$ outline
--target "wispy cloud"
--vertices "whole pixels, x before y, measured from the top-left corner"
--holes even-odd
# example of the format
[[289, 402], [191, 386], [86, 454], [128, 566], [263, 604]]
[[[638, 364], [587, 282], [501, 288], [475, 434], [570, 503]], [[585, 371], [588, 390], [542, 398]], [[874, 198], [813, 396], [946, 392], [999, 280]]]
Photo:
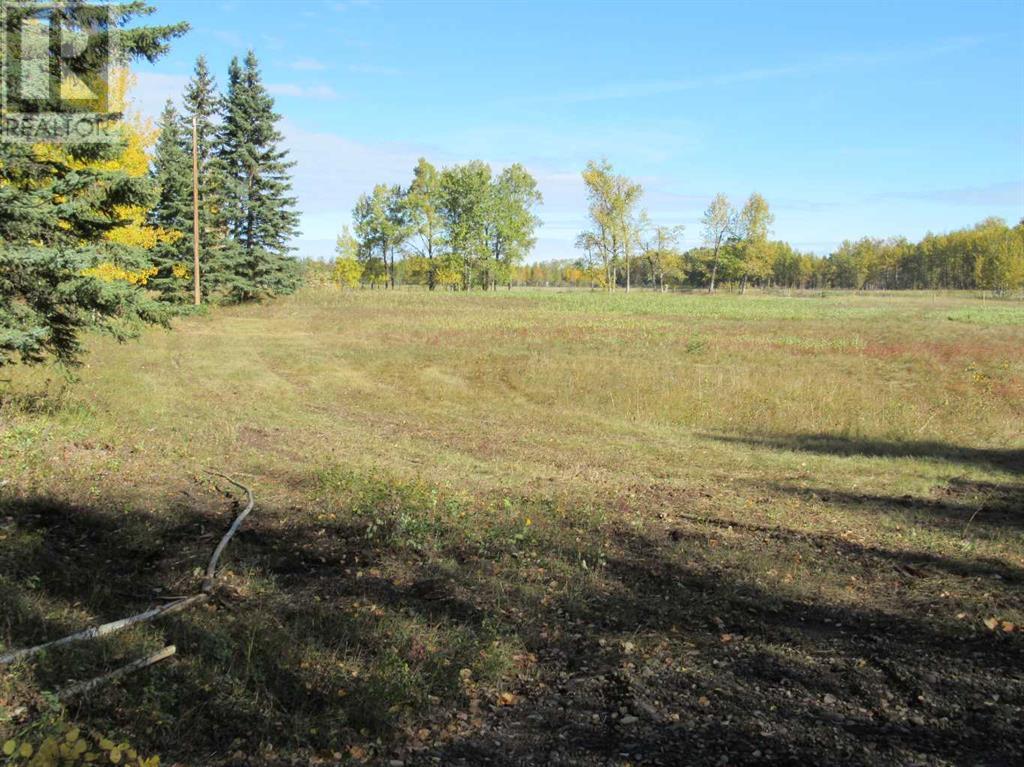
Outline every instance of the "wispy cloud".
[[143, 71], [135, 72], [136, 84], [129, 94], [131, 105], [131, 110], [145, 117], [155, 118], [159, 115], [168, 99], [172, 100], [179, 108], [181, 96], [190, 77], [184, 75], [177, 75]]
[[349, 221], [349, 212], [359, 195], [370, 190], [378, 183], [408, 183], [419, 156], [426, 156], [439, 163], [450, 160], [434, 147], [386, 142], [366, 143], [331, 132], [309, 130], [286, 118], [281, 128], [290, 157], [296, 164], [293, 171], [294, 191], [299, 200], [303, 244], [312, 247], [317, 242], [333, 241], [341, 226]]
[[290, 68], [299, 71], [322, 71], [327, 69], [327, 65], [317, 59], [309, 57], [300, 57], [289, 64]]
[[402, 74], [401, 70], [393, 67], [383, 66], [368, 64], [352, 64], [347, 67], [348, 71], [353, 73], [364, 74], [388, 76], [396, 76]]
[[553, 96], [546, 100], [556, 101], [562, 103], [580, 103], [619, 99], [640, 98], [698, 89], [786, 77], [800, 74], [803, 70], [799, 67], [779, 67], [753, 69], [716, 75], [681, 79], [667, 79], [636, 82], [607, 84], [588, 89]]
[[260, 36], [264, 47], [272, 50], [279, 51], [286, 49], [288, 46], [287, 40], [285, 38], [275, 35], [264, 34]]
[[896, 193], [885, 195], [880, 195], [879, 199], [923, 200], [963, 206], [1018, 206], [1024, 211], [1024, 180], [989, 184], [989, 185], [938, 190]]
[[292, 83], [274, 83], [266, 85], [268, 90], [272, 95], [317, 100], [334, 100], [338, 98], [337, 93], [331, 85], [312, 85], [308, 86]]
[[240, 49], [246, 47], [246, 41], [238, 32], [227, 30], [218, 29], [216, 30], [207, 30], [208, 34], [221, 43], [233, 49]]
[[370, 0], [346, 0], [343, 2], [335, 2], [332, 7], [336, 11], [342, 12], [358, 8], [363, 8], [371, 6], [375, 4]]
[[587, 160], [602, 157], [614, 148], [616, 164], [626, 166], [663, 164], [697, 153], [704, 144], [704, 130], [691, 121], [675, 119], [658, 122], [611, 120], [590, 123], [587, 130], [581, 131], [574, 124], [556, 120], [529, 122], [525, 121], [475, 122], [468, 120], [459, 128], [445, 132], [443, 142], [474, 156], [494, 156], [498, 147], [507, 155], [506, 162], [522, 161], [558, 168], [581, 168]]
[[589, 88], [543, 97], [541, 101], [567, 104], [620, 99], [653, 97], [666, 94], [802, 76], [826, 71], [855, 67], [868, 67], [894, 63], [918, 61], [964, 51], [980, 45], [984, 40], [976, 37], [960, 37], [941, 40], [931, 45], [834, 54], [811, 61], [774, 67], [753, 68], [724, 73], [673, 79], [663, 79], [603, 84]]
[[919, 61], [972, 49], [982, 44], [985, 39], [975, 36], [963, 36], [942, 39], [930, 44], [869, 51], [839, 53], [826, 57], [823, 61], [828, 65], [872, 65], [901, 62]]

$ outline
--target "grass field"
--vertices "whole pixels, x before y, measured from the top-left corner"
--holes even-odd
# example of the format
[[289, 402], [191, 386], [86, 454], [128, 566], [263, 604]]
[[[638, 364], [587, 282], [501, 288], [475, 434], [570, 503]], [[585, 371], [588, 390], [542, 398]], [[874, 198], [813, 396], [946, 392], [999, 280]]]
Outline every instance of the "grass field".
[[[253, 487], [257, 508], [225, 556], [226, 576], [215, 603], [86, 647], [57, 651], [2, 676], [0, 738], [31, 739], [61, 718], [124, 739], [169, 764], [295, 764], [401, 760], [407, 764], [1010, 764], [1024, 759], [1024, 305], [956, 295], [729, 296], [531, 292], [474, 294], [309, 291], [265, 305], [217, 309], [124, 346], [96, 337], [79, 382], [65, 389], [53, 370], [13, 370], [0, 415], [0, 642], [20, 647], [151, 606], [161, 596], [194, 593], [211, 549], [233, 516], [238, 493], [201, 472], [212, 466]], [[89, 677], [170, 642], [178, 656], [60, 711], [41, 692]]]

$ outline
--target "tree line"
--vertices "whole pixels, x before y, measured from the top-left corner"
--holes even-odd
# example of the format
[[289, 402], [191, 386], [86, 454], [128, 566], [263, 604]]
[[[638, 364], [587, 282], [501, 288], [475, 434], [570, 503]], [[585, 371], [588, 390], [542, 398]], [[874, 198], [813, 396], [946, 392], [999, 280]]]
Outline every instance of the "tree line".
[[937, 235], [931, 233], [915, 244], [904, 238], [868, 238], [843, 242], [835, 252], [823, 257], [797, 250], [785, 242], [770, 239], [774, 215], [764, 197], [755, 192], [738, 208], [722, 193], [715, 196], [701, 218], [700, 246], [682, 249], [683, 227], [654, 224], [640, 205], [643, 193], [642, 185], [615, 173], [608, 161], [589, 162], [582, 176], [588, 192], [590, 229], [580, 234], [575, 245], [584, 252], [581, 259], [520, 267], [515, 280], [521, 284], [586, 284], [607, 289], [624, 288], [637, 284], [663, 289], [674, 287], [705, 288], [711, 292], [724, 282], [745, 291], [749, 283], [763, 287], [865, 289], [982, 289], [1007, 292], [1024, 287], [1024, 220], [1013, 228], [997, 217], [986, 219], [974, 227]]
[[[764, 244], [764, 268], [755, 282], [765, 288], [887, 290], [934, 289], [967, 289], [1011, 292], [1024, 288], [1024, 221], [1011, 228], [999, 218], [988, 218], [974, 226], [939, 235], [929, 234], [916, 243], [903, 238], [866, 238], [842, 243], [833, 253], [823, 256], [798, 251], [784, 241], [770, 240]], [[642, 247], [632, 265], [632, 283], [648, 288], [709, 289], [715, 259], [713, 248], [703, 244], [692, 248], [650, 252]], [[581, 259], [557, 259], [522, 265], [515, 270], [513, 284], [519, 286], [604, 288], [604, 268]], [[741, 288], [744, 272], [750, 281], [749, 267], [744, 267], [728, 242], [720, 249], [717, 283]], [[616, 276], [619, 288], [625, 288], [625, 275], [621, 271]]]
[[[832, 287], [863, 289], [977, 289], [1006, 292], [1024, 289], [1024, 219], [1012, 228], [1000, 218], [987, 218], [973, 227], [942, 234], [929, 234], [915, 244], [904, 238], [864, 238], [854, 242], [846, 241], [822, 262], [823, 282]], [[799, 272], [794, 279], [807, 279]]]
[[334, 279], [339, 284], [394, 287], [398, 283], [462, 289], [508, 285], [557, 285], [628, 291], [634, 286], [715, 290], [724, 284], [744, 292], [748, 286], [823, 289], [981, 289], [1006, 292], [1024, 288], [1024, 221], [1013, 227], [993, 217], [970, 228], [926, 236], [916, 244], [904, 238], [846, 240], [827, 257], [797, 250], [788, 243], [770, 238], [775, 217], [766, 198], [755, 192], [737, 207], [722, 193], [713, 198], [700, 220], [699, 244], [684, 249], [685, 227], [653, 221], [642, 206], [643, 185], [616, 172], [606, 160], [589, 162], [581, 174], [587, 193], [589, 227], [575, 238], [580, 258], [527, 264], [540, 221], [533, 211], [543, 202], [534, 179], [522, 165], [513, 165], [495, 176], [486, 164], [476, 161], [439, 170], [421, 158], [409, 186], [381, 184], [359, 198], [352, 215], [354, 233], [346, 227], [338, 240]]
[[352, 212], [352, 228], [345, 227], [337, 242], [337, 257], [333, 268], [335, 281], [346, 286], [368, 285], [394, 288], [399, 282], [424, 285], [431, 289], [493, 289], [499, 285], [510, 285], [514, 269], [523, 262], [536, 243], [535, 232], [541, 222], [534, 211], [543, 201], [534, 178], [521, 164], [514, 164], [495, 174], [487, 163], [475, 161], [440, 169], [421, 157], [408, 186], [379, 184], [358, 199]]
[[[421, 157], [408, 186], [377, 184], [371, 193], [361, 195], [352, 212], [352, 229], [346, 226], [338, 238], [332, 280], [343, 286], [395, 287], [399, 283], [459, 289], [530, 283], [537, 267], [523, 264], [536, 242], [535, 229], [542, 223], [534, 211], [544, 201], [533, 176], [517, 163], [494, 175], [486, 163], [475, 161], [440, 169]], [[610, 163], [590, 161], [582, 174], [588, 192], [591, 229], [579, 235], [576, 244], [586, 255], [568, 265], [567, 282], [613, 289], [620, 284], [628, 291], [635, 280], [667, 289], [682, 277], [683, 258], [680, 248], [684, 227], [655, 224], [639, 206], [643, 193], [642, 185], [615, 173]], [[712, 249], [710, 283], [712, 291], [721, 266], [723, 275], [738, 271], [742, 286], [761, 277], [776, 245], [767, 240], [773, 216], [764, 197], [754, 193], [737, 213], [721, 194], [714, 200], [704, 219]]]

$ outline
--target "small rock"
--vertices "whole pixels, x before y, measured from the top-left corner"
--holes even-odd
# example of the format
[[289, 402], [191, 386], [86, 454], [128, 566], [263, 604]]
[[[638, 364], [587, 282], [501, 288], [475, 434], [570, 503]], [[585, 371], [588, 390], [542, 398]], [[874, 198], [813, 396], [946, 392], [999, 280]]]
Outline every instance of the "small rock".
[[639, 721], [638, 717], [631, 715], [626, 715], [620, 718], [620, 723], [624, 725], [629, 725], [634, 724]]

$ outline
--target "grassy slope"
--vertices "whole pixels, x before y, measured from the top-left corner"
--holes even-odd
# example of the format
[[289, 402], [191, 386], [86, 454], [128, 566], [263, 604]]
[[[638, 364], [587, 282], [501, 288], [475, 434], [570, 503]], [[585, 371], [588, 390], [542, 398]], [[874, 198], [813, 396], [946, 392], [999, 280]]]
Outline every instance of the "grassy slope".
[[[229, 552], [228, 594], [220, 605], [93, 648], [52, 657], [6, 681], [12, 702], [112, 665], [114, 658], [174, 640], [182, 657], [92, 701], [75, 716], [134, 736], [151, 749], [202, 764], [232, 754], [385, 754], [421, 743], [471, 760], [487, 728], [505, 753], [551, 747], [529, 727], [529, 712], [569, 711], [559, 679], [579, 677], [594, 710], [565, 720], [563, 742], [594, 743], [594, 759], [617, 759], [626, 741], [655, 754], [680, 747], [667, 722], [740, 761], [756, 751], [810, 757], [842, 751], [853, 761], [963, 758], [998, 738], [1020, 756], [1021, 678], [1011, 672], [994, 704], [994, 680], [1021, 657], [1021, 632], [993, 634], [981, 622], [990, 616], [1021, 624], [1024, 553], [1021, 476], [1024, 465], [1024, 308], [954, 296], [718, 297], [524, 292], [482, 295], [322, 291], [262, 306], [220, 310], [125, 347], [98, 340], [80, 381], [58, 406], [33, 401], [42, 373], [15, 371], [14, 398], [0, 413], [2, 557], [0, 638], [16, 646], [148, 604], [151, 593], [189, 593], [231, 506], [197, 470], [212, 465], [253, 484], [259, 505], [251, 526]], [[926, 711], [901, 685], [924, 669], [956, 668], [946, 683], [921, 693]], [[783, 738], [746, 714], [759, 702], [777, 718], [808, 719]], [[810, 723], [831, 712], [850, 725], [835, 735]], [[956, 717], [979, 707], [987, 717], [966, 727]], [[637, 732], [608, 735], [635, 712]], [[865, 649], [879, 638], [897, 643], [875, 657]], [[904, 744], [882, 725], [910, 728]], [[734, 718], [728, 737], [718, 731], [722, 716]]]

